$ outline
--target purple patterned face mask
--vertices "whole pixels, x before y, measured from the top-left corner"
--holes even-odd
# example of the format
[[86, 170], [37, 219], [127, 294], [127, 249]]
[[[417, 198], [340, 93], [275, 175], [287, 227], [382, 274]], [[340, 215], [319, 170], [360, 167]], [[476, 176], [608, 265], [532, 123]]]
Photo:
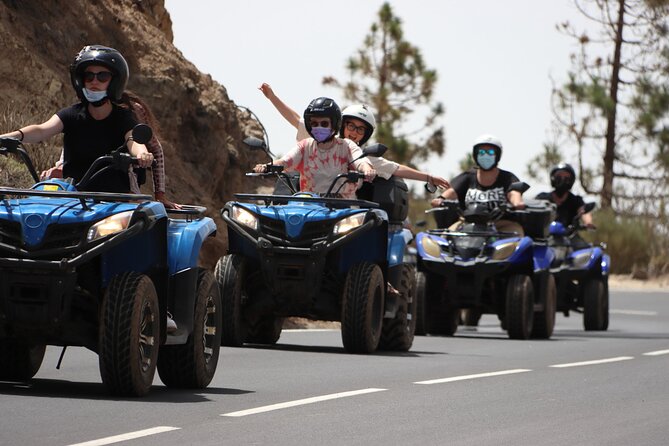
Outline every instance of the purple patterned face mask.
[[314, 139], [318, 142], [323, 142], [328, 139], [331, 135], [333, 131], [329, 128], [325, 127], [312, 127], [311, 132], [312, 135]]

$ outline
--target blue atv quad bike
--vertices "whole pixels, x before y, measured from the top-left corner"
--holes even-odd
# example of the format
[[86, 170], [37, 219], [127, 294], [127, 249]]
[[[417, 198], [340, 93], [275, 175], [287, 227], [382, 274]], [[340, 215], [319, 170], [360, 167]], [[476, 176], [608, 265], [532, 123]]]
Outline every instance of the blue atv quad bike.
[[[229, 253], [218, 261], [215, 273], [223, 301], [223, 345], [240, 346], [244, 343], [274, 344], [279, 339], [284, 317], [301, 317], [313, 320], [340, 321], [343, 344], [347, 352], [370, 353], [379, 348], [406, 352], [412, 345], [415, 326], [413, 316], [415, 309], [413, 268], [403, 263], [403, 255], [406, 242], [401, 223], [408, 210], [407, 186], [399, 180], [376, 184], [372, 195], [381, 203], [366, 200], [333, 198], [332, 190], [347, 181], [358, 182], [363, 175], [355, 171], [339, 175], [332, 183], [325, 197], [311, 192], [294, 192], [297, 188], [289, 176], [282, 172], [282, 167], [269, 164], [267, 174], [246, 174], [277, 177], [277, 189], [294, 191], [292, 195], [235, 194], [237, 200], [261, 201], [264, 205], [234, 201], [226, 204], [221, 213], [228, 226]], [[380, 156], [387, 148], [378, 145], [366, 148], [363, 156]], [[248, 138], [245, 142], [253, 148], [268, 150], [262, 141]], [[388, 282], [399, 292], [388, 293]]]
[[[0, 376], [0, 380], [28, 380], [36, 374], [42, 362], [46, 345], [62, 346], [61, 363], [66, 346], [83, 346], [97, 353], [102, 381], [113, 395], [141, 396], [149, 392], [157, 368], [162, 381], [169, 387], [204, 388], [214, 377], [219, 354], [222, 318], [219, 291], [212, 273], [197, 266], [200, 249], [205, 238], [214, 234], [216, 227], [211, 219], [203, 216], [204, 208], [187, 206], [182, 210], [167, 212], [161, 203], [152, 201], [148, 195], [93, 192], [84, 191], [89, 181], [108, 169], [127, 169], [138, 161], [119, 149], [96, 160], [78, 185], [69, 180], [53, 179], [40, 182], [29, 156], [16, 139], [1, 139], [0, 153], [19, 155], [37, 183], [30, 189], [0, 188]], [[133, 130], [134, 141], [145, 142], [152, 136], [150, 128], [140, 125]], [[165, 324], [168, 308], [177, 324], [176, 332], [167, 334]]]
[[[418, 302], [416, 332], [420, 334], [435, 334], [451, 336], [456, 332], [461, 316], [461, 310], [468, 310], [466, 314], [474, 320], [466, 323], [476, 325], [481, 314], [496, 314], [511, 339], [550, 338], [554, 329], [556, 304], [556, 284], [549, 267], [555, 255], [543, 240], [547, 237], [549, 225], [555, 214], [554, 208], [542, 205], [522, 211], [506, 211], [504, 206], [491, 211], [480, 205], [461, 211], [458, 201], [445, 201], [441, 207], [428, 211], [434, 213], [439, 229], [419, 233], [416, 238], [418, 257], [416, 294]], [[521, 237], [514, 233], [497, 231], [494, 223], [506, 213], [521, 220], [527, 236]], [[459, 231], [447, 228], [459, 219], [464, 220]], [[526, 190], [528, 186], [522, 183], [515, 186], [521, 191]]]
[[[604, 246], [593, 246], [579, 237], [579, 231], [586, 229], [580, 224], [580, 213], [571, 225], [565, 227], [562, 223], [555, 221], [550, 224], [550, 245], [555, 251], [556, 257], [551, 266], [551, 270], [556, 277], [557, 289], [557, 310], [562, 311], [565, 316], [569, 316], [570, 311], [582, 312], [584, 328], [588, 331], [607, 330], [609, 321], [609, 297], [608, 280], [610, 264], [610, 256], [604, 252]], [[595, 203], [588, 203], [585, 207], [585, 213], [593, 211]]]

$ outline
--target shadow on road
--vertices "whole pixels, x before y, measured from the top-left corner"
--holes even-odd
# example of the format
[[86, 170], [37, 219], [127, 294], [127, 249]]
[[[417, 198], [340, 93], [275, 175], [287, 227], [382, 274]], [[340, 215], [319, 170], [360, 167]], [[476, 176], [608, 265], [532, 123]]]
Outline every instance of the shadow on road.
[[121, 397], [110, 395], [103, 383], [81, 383], [62, 380], [44, 379], [34, 379], [28, 382], [20, 383], [16, 382], [0, 381], [0, 394], [27, 397], [58, 398], [92, 400], [125, 401], [143, 403], [149, 402], [166, 403], [189, 403], [211, 401], [206, 395], [233, 395], [253, 393], [253, 391], [237, 389], [209, 387], [204, 389], [173, 389], [158, 385], [154, 385], [148, 395], [143, 397]]
[[358, 356], [372, 356], [395, 357], [399, 357], [403, 358], [410, 357], [418, 357], [422, 355], [442, 355], [447, 353], [441, 352], [427, 352], [410, 350], [406, 352], [390, 351], [378, 350], [369, 355], [363, 354], [348, 353], [343, 347], [322, 346], [304, 345], [279, 343], [274, 345], [245, 344], [243, 348], [248, 348], [262, 350], [289, 351], [296, 352], [321, 353], [330, 354], [334, 353], [339, 354]]

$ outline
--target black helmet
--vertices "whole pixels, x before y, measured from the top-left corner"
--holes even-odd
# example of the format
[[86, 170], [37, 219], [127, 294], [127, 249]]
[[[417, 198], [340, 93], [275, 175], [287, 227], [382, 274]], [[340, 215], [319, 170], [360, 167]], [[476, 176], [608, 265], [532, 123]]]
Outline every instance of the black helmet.
[[[556, 191], [563, 193], [571, 189], [575, 182], [576, 176], [575, 171], [571, 165], [567, 163], [560, 163], [552, 168], [550, 171], [551, 186], [556, 189]], [[560, 171], [567, 171], [570, 175], [570, 179], [563, 179], [555, 174]]]
[[310, 117], [326, 117], [330, 118], [331, 125], [333, 132], [330, 138], [323, 142], [331, 140], [335, 136], [337, 131], [340, 129], [342, 118], [341, 110], [334, 100], [326, 97], [320, 97], [311, 101], [307, 108], [305, 110], [303, 115], [307, 131], [313, 138], [310, 122]]
[[87, 102], [82, 91], [84, 86], [83, 77], [84, 70], [87, 66], [94, 65], [100, 65], [109, 69], [114, 74], [107, 89], [107, 96], [114, 101], [119, 101], [126, 87], [129, 76], [129, 71], [127, 63], [123, 56], [115, 49], [99, 45], [87, 45], [75, 57], [74, 61], [70, 66], [70, 75], [72, 84], [80, 100], [85, 103]]

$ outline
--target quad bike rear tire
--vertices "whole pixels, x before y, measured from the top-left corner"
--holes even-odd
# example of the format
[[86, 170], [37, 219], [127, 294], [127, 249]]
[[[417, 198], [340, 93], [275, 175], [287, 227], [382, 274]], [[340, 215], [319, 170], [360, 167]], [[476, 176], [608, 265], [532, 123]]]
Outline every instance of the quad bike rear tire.
[[7, 381], [26, 381], [31, 379], [38, 371], [42, 363], [45, 354], [46, 344], [40, 344], [25, 343], [11, 339], [0, 340], [0, 380]]
[[416, 304], [415, 321], [416, 319], [415, 328], [415, 335], [419, 335], [421, 336], [426, 334], [426, 275], [422, 272], [416, 272], [416, 279], [415, 296]]
[[283, 325], [285, 318], [268, 315], [262, 319], [250, 329], [247, 337], [246, 342], [250, 343], [270, 345], [276, 344], [281, 334]]
[[194, 324], [193, 331], [189, 336], [186, 344], [178, 345], [166, 345], [161, 347], [158, 358], [158, 373], [164, 384], [169, 387], [201, 389], [207, 387], [215, 375], [218, 361], [221, 342], [222, 320], [222, 309], [218, 285], [212, 273], [204, 269], [199, 269], [194, 310]]

